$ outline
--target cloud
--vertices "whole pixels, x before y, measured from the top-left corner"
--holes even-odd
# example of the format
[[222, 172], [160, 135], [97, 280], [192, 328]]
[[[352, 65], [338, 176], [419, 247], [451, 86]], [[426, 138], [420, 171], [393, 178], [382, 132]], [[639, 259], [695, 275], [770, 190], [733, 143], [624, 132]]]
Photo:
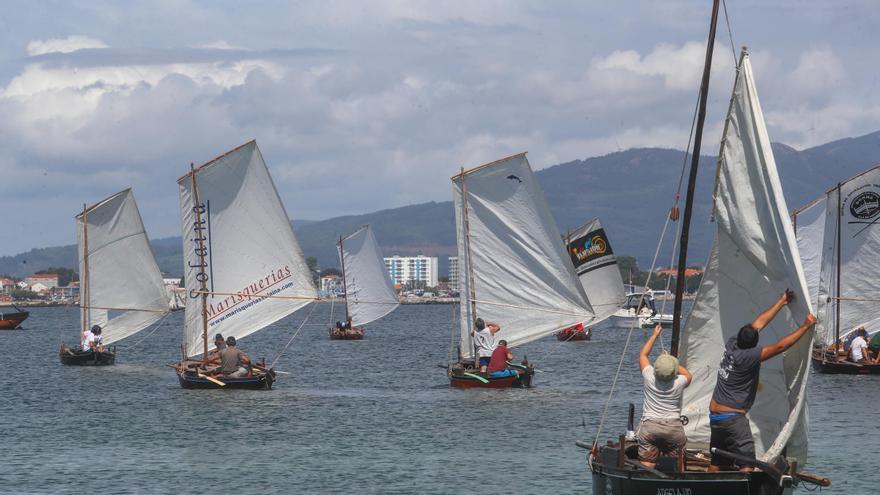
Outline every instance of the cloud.
[[55, 38], [43, 40], [34, 40], [28, 43], [27, 48], [28, 55], [33, 56], [41, 55], [49, 53], [69, 53], [84, 49], [101, 48], [106, 48], [107, 46], [104, 42], [90, 37], [78, 35], [72, 35], [62, 39]]

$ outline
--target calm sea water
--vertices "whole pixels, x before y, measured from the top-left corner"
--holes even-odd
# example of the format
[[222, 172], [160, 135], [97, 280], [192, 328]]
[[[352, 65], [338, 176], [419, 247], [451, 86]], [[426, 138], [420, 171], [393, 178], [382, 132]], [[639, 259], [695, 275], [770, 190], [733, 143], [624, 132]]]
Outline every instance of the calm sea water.
[[[0, 493], [175, 493], [207, 490], [213, 493], [590, 493], [590, 476], [585, 464], [585, 452], [574, 445], [576, 439], [592, 440], [627, 330], [608, 321], [596, 327], [592, 343], [559, 343], [552, 337], [515, 349], [517, 359], [525, 354], [545, 372], [537, 374], [533, 390], [451, 390], [443, 369], [450, 351], [450, 332], [457, 319], [455, 306], [404, 306], [368, 329], [367, 339], [359, 342], [330, 341], [326, 334], [330, 305], [319, 305], [276, 367], [292, 374], [280, 378], [272, 391], [188, 391], [180, 388], [173, 370], [164, 365], [178, 360], [182, 312], [171, 314], [157, 327], [120, 344], [116, 366], [103, 368], [63, 367], [56, 353], [61, 340], [74, 341], [78, 334], [78, 311], [66, 308], [34, 308], [24, 331], [1, 332], [8, 364], [0, 385], [0, 419], [3, 453], [0, 457]], [[813, 375], [811, 383], [810, 471], [830, 476], [836, 484], [825, 493], [871, 493], [880, 456], [872, 426], [877, 422], [876, 395], [880, 378]], [[623, 432], [628, 401], [641, 407], [641, 387], [634, 361], [643, 337], [639, 330], [634, 339], [603, 436], [609, 438]], [[242, 341], [240, 347], [253, 357], [274, 358], [305, 317], [300, 313]]]

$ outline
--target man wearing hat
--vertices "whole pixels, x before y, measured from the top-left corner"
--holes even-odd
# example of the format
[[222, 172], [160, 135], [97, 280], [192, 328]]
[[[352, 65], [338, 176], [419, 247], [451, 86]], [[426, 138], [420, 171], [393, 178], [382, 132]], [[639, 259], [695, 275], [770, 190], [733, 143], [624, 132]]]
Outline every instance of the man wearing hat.
[[480, 372], [485, 374], [493, 353], [496, 347], [495, 338], [495, 334], [499, 332], [502, 328], [496, 323], [491, 323], [486, 324], [482, 318], [476, 318], [474, 325], [476, 330], [472, 332], [475, 348], [476, 346], [476, 357], [479, 361]]
[[662, 327], [658, 324], [639, 354], [639, 364], [644, 382], [644, 402], [642, 416], [637, 436], [639, 461], [647, 467], [654, 468], [659, 456], [677, 457], [686, 444], [687, 440], [681, 420], [681, 397], [684, 389], [691, 383], [692, 375], [687, 369], [679, 365], [678, 360], [664, 351], [651, 366], [648, 356], [656, 340], [662, 332]]
[[[782, 308], [794, 299], [795, 293], [787, 288], [777, 301], [767, 310], [759, 315], [752, 323], [744, 325], [735, 336], [731, 336], [726, 343], [725, 350], [719, 368], [714, 392], [709, 406], [711, 435], [710, 446], [752, 458], [755, 458], [755, 448], [749, 421], [746, 415], [755, 400], [759, 379], [761, 363], [787, 350], [809, 331], [813, 328], [817, 320], [813, 314], [808, 314], [803, 324], [795, 330], [776, 342], [765, 346], [758, 346], [759, 332], [769, 324]], [[729, 461], [723, 457], [712, 454], [709, 471], [719, 471], [722, 466], [729, 465]], [[751, 471], [747, 467], [740, 470]]]

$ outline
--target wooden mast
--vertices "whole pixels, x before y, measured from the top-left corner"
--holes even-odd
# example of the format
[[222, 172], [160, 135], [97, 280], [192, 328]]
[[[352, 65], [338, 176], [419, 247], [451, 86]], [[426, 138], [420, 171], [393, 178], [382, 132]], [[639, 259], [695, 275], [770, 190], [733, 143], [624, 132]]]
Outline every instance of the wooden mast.
[[347, 283], [346, 278], [344, 257], [343, 242], [343, 237], [340, 235], [338, 246], [340, 253], [340, 259], [342, 268], [343, 284], [344, 289], [345, 293], [345, 321], [347, 324], [349, 317], [348, 296]]
[[[476, 317], [476, 300], [472, 262], [467, 201], [467, 189], [464, 169], [462, 166], [460, 176], [461, 180], [462, 202], [462, 216], [465, 233], [466, 257], [466, 265], [468, 281], [468, 293], [469, 303], [471, 310], [471, 320], [468, 325], [472, 325], [473, 321]], [[479, 360], [472, 340], [472, 345], [474, 354], [475, 368], [479, 369]]]
[[208, 341], [207, 300], [207, 275], [205, 271], [205, 256], [206, 252], [204, 243], [205, 235], [201, 218], [201, 205], [196, 180], [196, 171], [193, 163], [191, 163], [191, 181], [194, 203], [194, 209], [196, 216], [196, 222], [198, 234], [195, 240], [199, 243], [198, 253], [199, 257], [200, 281], [203, 334], [203, 365], [207, 364], [208, 354]]
[[[835, 315], [835, 345], [840, 341], [840, 317], [842, 301], [840, 297], [841, 279], [841, 271], [840, 267], [841, 253], [841, 229], [842, 183], [838, 183], [837, 188], [837, 208], [835, 213], [836, 219], [836, 291], [835, 298], [836, 302]], [[835, 359], [837, 361], [839, 349], [835, 353]]]
[[673, 318], [673, 330], [671, 340], [671, 355], [678, 356], [681, 321], [682, 298], [684, 293], [689, 229], [692, 214], [694, 194], [698, 169], [702, 136], [706, 112], [706, 108], [717, 21], [719, 9], [719, 0], [713, 0], [713, 5], [700, 91], [698, 117], [695, 134], [683, 221], [679, 244], [679, 255]]
[[81, 290], [80, 296], [82, 312], [82, 319], [81, 342], [83, 341], [82, 336], [84, 336], [88, 328], [90, 321], [89, 281], [89, 262], [88, 239], [87, 206], [83, 204], [82, 222], [83, 226], [83, 271], [80, 290]]

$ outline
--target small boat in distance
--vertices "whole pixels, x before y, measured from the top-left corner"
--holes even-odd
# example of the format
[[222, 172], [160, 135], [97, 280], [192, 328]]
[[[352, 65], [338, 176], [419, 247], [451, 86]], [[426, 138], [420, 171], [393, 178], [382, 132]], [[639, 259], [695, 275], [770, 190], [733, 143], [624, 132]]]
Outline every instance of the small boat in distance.
[[191, 171], [178, 180], [182, 223], [185, 281], [188, 297], [185, 307], [182, 350], [183, 359], [174, 365], [181, 387], [189, 389], [243, 388], [248, 389], [271, 389], [277, 376], [271, 365], [251, 361], [244, 376], [220, 375], [218, 365], [209, 362], [215, 333], [239, 341], [317, 300], [317, 293], [305, 259], [292, 230], [289, 219], [261, 153], [255, 141], [250, 141], [198, 167], [191, 166]]
[[817, 335], [812, 354], [813, 369], [819, 373], [840, 374], [880, 374], [880, 365], [871, 360], [859, 363], [853, 362], [848, 354], [848, 340], [858, 328], [863, 327], [868, 331], [877, 331], [880, 320], [878, 315], [877, 280], [880, 275], [880, 182], [880, 164], [840, 183], [820, 197], [792, 214], [792, 223], [798, 238], [798, 243], [812, 300], [817, 307]]
[[7, 307], [0, 307], [0, 330], [7, 330], [20, 329], [23, 321], [27, 319], [29, 315], [29, 311], [24, 311], [14, 305], [10, 305], [15, 311], [6, 311]]
[[568, 342], [587, 341], [591, 340], [592, 332], [590, 328], [585, 329], [582, 323], [579, 323], [573, 326], [568, 327], [556, 333], [557, 340], [564, 342]]
[[665, 298], [667, 293], [665, 290], [658, 290], [646, 293], [642, 291], [632, 291], [627, 293], [625, 303], [612, 315], [616, 318], [625, 319], [639, 318], [639, 327], [646, 328], [654, 327], [657, 324], [667, 327], [671, 326], [673, 321], [673, 315], [657, 312], [655, 300], [659, 297]]
[[595, 313], [580, 282], [543, 194], [524, 152], [459, 173], [452, 178], [459, 259], [460, 331], [457, 361], [448, 364], [447, 372], [452, 386], [462, 388], [480, 387], [489, 388], [530, 387], [535, 369], [524, 359], [523, 365], [512, 365], [520, 370], [519, 376], [495, 378], [481, 375], [475, 360], [475, 349], [472, 334], [476, 318], [500, 324], [501, 330], [495, 336], [495, 342], [504, 339], [513, 347], [550, 335], [579, 323], [592, 323], [595, 319]]
[[[165, 286], [151, 247], [132, 190], [127, 188], [90, 207], [84, 206], [82, 213], [76, 216], [80, 282], [80, 308], [81, 312], [79, 345], [60, 344], [59, 358], [63, 365], [111, 365], [115, 363], [116, 353], [111, 344], [135, 334], [156, 323], [170, 311]], [[82, 344], [85, 334], [95, 325], [100, 326], [105, 350], [101, 352], [84, 349]]]
[[337, 246], [342, 268], [342, 274], [345, 293], [345, 319], [343, 324], [329, 329], [330, 338], [336, 340], [362, 340], [365, 332], [364, 325], [382, 318], [396, 309], [399, 305], [399, 299], [384, 263], [379, 246], [369, 225], [364, 225], [349, 236], [340, 238]]

